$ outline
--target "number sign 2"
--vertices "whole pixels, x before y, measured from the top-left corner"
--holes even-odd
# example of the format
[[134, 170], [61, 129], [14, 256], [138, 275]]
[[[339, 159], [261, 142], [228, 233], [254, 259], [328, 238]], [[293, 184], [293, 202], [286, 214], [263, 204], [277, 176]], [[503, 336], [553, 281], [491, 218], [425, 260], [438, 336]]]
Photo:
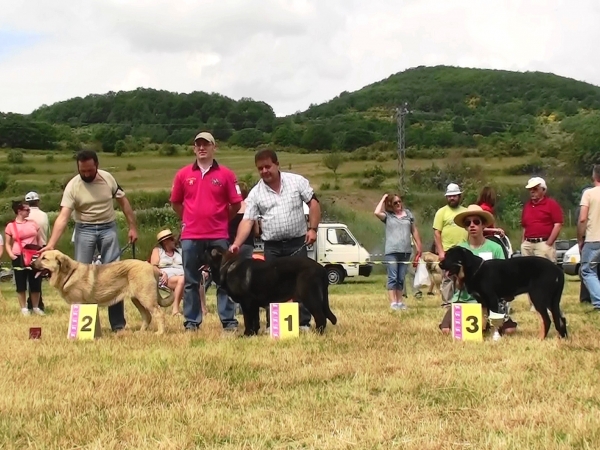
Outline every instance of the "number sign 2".
[[481, 304], [477, 303], [452, 303], [452, 335], [454, 339], [464, 341], [483, 341], [483, 330], [484, 324], [482, 318], [482, 311]]
[[101, 329], [97, 304], [73, 304], [71, 306], [68, 336], [69, 339], [92, 340], [101, 336]]
[[282, 339], [299, 336], [299, 305], [295, 302], [287, 302], [285, 303], [276, 303], [270, 304], [270, 337], [277, 339]]

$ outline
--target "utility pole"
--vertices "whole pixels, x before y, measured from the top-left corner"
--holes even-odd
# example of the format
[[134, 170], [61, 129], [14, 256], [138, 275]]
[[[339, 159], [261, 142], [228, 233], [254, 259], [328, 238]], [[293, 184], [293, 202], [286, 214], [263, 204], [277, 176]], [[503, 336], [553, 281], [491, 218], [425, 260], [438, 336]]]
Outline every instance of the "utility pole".
[[405, 171], [405, 156], [406, 152], [405, 143], [405, 117], [408, 112], [408, 103], [404, 102], [402, 105], [396, 108], [397, 129], [398, 141], [397, 149], [398, 155], [398, 188], [401, 195], [406, 194]]

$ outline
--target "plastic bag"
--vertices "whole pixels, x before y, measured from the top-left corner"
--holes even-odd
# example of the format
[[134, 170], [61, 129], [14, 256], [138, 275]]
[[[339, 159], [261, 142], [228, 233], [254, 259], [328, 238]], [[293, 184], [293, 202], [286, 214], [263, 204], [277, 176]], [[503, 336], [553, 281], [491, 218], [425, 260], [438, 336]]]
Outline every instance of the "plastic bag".
[[414, 289], [418, 289], [422, 286], [429, 286], [431, 282], [429, 276], [426, 266], [426, 262], [418, 263], [418, 266], [415, 272], [414, 281]]

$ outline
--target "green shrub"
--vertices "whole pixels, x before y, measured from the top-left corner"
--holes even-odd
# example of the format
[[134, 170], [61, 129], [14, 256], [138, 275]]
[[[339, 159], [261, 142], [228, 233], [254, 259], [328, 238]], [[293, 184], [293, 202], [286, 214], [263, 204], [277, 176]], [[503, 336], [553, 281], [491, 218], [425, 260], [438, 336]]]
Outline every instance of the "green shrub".
[[24, 161], [24, 155], [22, 151], [20, 150], [13, 149], [8, 152], [7, 159], [7, 161], [12, 164], [22, 164]]
[[128, 163], [126, 167], [126, 171], [134, 171], [136, 170], [136, 166], [130, 163]]
[[45, 160], [46, 158], [46, 162], [50, 162], [48, 163], [54, 162], [54, 155], [52, 154], [47, 154]]

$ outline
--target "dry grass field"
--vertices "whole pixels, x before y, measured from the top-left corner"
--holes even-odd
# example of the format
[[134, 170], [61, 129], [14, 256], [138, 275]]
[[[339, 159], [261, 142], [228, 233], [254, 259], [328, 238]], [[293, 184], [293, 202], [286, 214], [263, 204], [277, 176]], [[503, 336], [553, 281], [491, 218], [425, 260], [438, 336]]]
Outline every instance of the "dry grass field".
[[[211, 311], [198, 334], [184, 334], [180, 318], [168, 317], [168, 333], [160, 338], [151, 332], [136, 332], [141, 322], [132, 303], [125, 304], [129, 330], [118, 336], [110, 333], [105, 309], [100, 310], [104, 336], [95, 341], [70, 341], [66, 338], [69, 308], [45, 283], [47, 317], [21, 317], [11, 283], [1, 284], [5, 300], [0, 301], [0, 362], [0, 449], [323, 449], [595, 449], [600, 447], [600, 341], [598, 337], [599, 315], [586, 313], [587, 308], [578, 304], [578, 280], [569, 279], [562, 304], [569, 324], [570, 339], [559, 341], [553, 328], [547, 341], [539, 341], [537, 314], [529, 312], [526, 297], [514, 301], [514, 318], [519, 324], [518, 334], [494, 342], [488, 338], [482, 343], [457, 343], [439, 333], [437, 326], [443, 313], [438, 298], [408, 299], [409, 311], [391, 313], [385, 296], [383, 276], [350, 281], [330, 288], [332, 309], [338, 315], [339, 325], [329, 326], [324, 336], [309, 334], [289, 341], [275, 341], [266, 336], [245, 338], [223, 337], [215, 310], [214, 290], [208, 291]], [[28, 340], [30, 326], [42, 326], [42, 340]]]

